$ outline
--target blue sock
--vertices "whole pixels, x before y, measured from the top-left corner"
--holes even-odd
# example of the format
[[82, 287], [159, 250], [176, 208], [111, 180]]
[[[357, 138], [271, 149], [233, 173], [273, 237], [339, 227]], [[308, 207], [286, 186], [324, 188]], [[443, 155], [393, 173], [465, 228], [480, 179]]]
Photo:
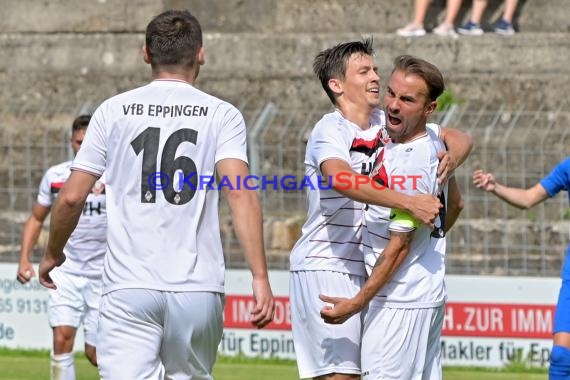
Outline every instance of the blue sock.
[[554, 345], [551, 354], [551, 358], [549, 372], [549, 380], [570, 380], [570, 349], [562, 346]]

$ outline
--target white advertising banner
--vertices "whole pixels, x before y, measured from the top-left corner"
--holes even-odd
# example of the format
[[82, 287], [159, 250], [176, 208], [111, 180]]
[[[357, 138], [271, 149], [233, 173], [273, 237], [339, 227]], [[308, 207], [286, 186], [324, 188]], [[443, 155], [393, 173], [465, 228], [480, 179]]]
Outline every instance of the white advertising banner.
[[[47, 313], [48, 299], [48, 291], [40, 285], [36, 277], [23, 286], [16, 280], [17, 264], [0, 264], [0, 347], [40, 349], [52, 349], [52, 332], [49, 326]], [[81, 327], [76, 337], [75, 348], [83, 351], [83, 332]]]
[[[447, 276], [448, 296], [442, 342], [443, 365], [500, 366], [514, 360], [527, 361], [537, 366], [545, 366], [549, 360], [555, 304], [561, 279], [552, 278], [470, 276]], [[228, 270], [226, 276], [226, 305], [224, 313], [225, 331], [218, 350], [223, 354], [294, 359], [295, 355], [291, 334], [291, 323], [288, 293], [289, 275], [288, 271], [271, 271], [270, 278], [276, 301], [276, 312], [274, 322], [262, 330], [255, 329], [249, 322], [250, 311], [253, 306], [250, 273], [246, 270]], [[0, 264], [0, 346], [12, 348], [30, 348], [49, 349], [51, 345], [51, 332], [47, 320], [47, 306], [48, 292], [38, 284], [36, 279], [25, 285], [18, 284], [15, 277], [17, 264]], [[84, 346], [81, 331], [75, 346], [80, 349]]]

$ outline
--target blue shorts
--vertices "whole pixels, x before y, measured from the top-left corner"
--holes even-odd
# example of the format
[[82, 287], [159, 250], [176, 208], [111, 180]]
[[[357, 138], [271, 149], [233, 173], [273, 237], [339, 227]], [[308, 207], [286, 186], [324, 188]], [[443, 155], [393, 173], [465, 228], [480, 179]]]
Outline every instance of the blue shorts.
[[570, 279], [563, 279], [556, 308], [554, 320], [554, 333], [565, 332], [570, 333]]

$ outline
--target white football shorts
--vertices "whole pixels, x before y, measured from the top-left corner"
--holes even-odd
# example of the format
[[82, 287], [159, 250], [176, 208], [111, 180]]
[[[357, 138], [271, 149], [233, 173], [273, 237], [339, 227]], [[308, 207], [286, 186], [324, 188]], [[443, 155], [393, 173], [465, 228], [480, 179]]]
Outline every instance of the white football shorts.
[[223, 330], [223, 315], [224, 297], [222, 293], [204, 292], [169, 292], [146, 289], [122, 289], [105, 294], [101, 299], [99, 330], [99, 344], [97, 348], [98, 363], [101, 379], [105, 380], [146, 379], [179, 379], [212, 380], [211, 374]]
[[290, 280], [290, 297], [292, 332], [300, 378], [311, 378], [331, 373], [348, 374], [360, 374], [360, 346], [362, 323], [359, 313], [340, 325], [326, 324], [320, 316], [320, 311], [326, 304], [319, 299], [320, 294], [338, 297], [352, 297], [359, 291], [364, 281], [363, 277], [344, 273], [329, 271], [296, 271], [291, 273]]
[[372, 303], [364, 317], [364, 326], [362, 342], [362, 380], [369, 380], [389, 379], [398, 380], [442, 380], [441, 359], [441, 333], [444, 317], [444, 305], [432, 308], [412, 309], [403, 309], [380, 307]]
[[67, 273], [56, 267], [49, 273], [57, 287], [57, 290], [49, 290], [48, 317], [49, 323], [51, 327], [62, 326], [71, 326], [77, 328], [83, 321], [85, 343], [92, 346], [96, 346], [97, 337], [99, 306], [102, 290], [102, 280], [99, 278], [90, 278]]

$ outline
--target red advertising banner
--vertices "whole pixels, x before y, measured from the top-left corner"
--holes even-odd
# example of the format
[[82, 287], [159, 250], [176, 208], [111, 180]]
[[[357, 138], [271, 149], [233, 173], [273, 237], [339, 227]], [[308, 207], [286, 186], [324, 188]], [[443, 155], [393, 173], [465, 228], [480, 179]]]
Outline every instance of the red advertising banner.
[[[549, 305], [474, 303], [448, 302], [446, 307], [443, 331], [443, 336], [457, 337], [462, 336], [483, 337], [551, 339], [552, 335], [554, 311], [555, 306]], [[250, 312], [254, 306], [253, 296], [240, 295], [227, 295], [224, 317], [224, 326], [228, 328], [243, 329], [251, 329]], [[265, 329], [276, 330], [291, 330], [291, 324], [289, 297], [275, 297], [276, 308], [274, 321]]]
[[[243, 329], [252, 329], [252, 324], [250, 323], [251, 315], [251, 311], [254, 307], [254, 301], [252, 296], [238, 295], [226, 295], [226, 300], [224, 312], [224, 327], [228, 328]], [[275, 297], [275, 311], [274, 320], [263, 329], [267, 330], [291, 330], [291, 321], [289, 297]]]
[[446, 305], [446, 309], [442, 336], [449, 336], [505, 337], [514, 338], [541, 338], [552, 339], [553, 323], [555, 306], [549, 305], [473, 303], [449, 302]]

